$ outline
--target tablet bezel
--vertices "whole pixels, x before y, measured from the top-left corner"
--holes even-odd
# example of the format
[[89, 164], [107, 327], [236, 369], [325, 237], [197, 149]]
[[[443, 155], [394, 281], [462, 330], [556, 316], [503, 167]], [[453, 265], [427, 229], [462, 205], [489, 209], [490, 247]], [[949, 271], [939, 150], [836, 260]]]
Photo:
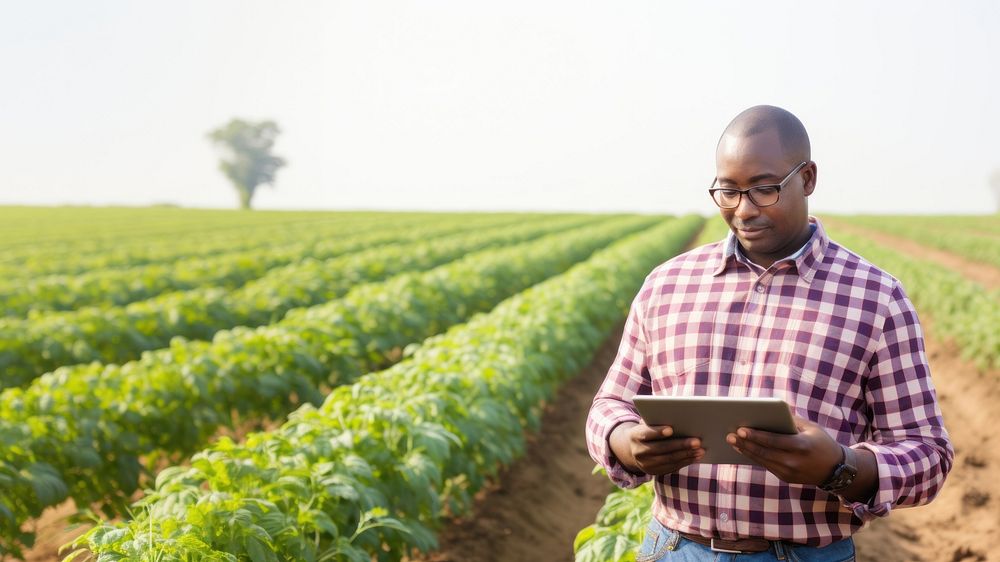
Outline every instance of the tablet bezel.
[[638, 395], [632, 398], [636, 408], [647, 425], [672, 425], [675, 437], [700, 437], [706, 454], [698, 463], [723, 464], [756, 464], [748, 458], [737, 452], [725, 440], [726, 435], [741, 427], [748, 427], [776, 433], [795, 434], [797, 430], [788, 404], [780, 398], [766, 397], [710, 397], [692, 396], [678, 397]]

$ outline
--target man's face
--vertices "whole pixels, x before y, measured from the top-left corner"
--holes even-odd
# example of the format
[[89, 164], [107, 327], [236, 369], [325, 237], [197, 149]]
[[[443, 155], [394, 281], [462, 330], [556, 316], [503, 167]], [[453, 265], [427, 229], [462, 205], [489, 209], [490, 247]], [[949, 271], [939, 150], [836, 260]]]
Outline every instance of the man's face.
[[[765, 207], [756, 207], [744, 193], [738, 207], [731, 209], [720, 209], [721, 214], [751, 260], [765, 267], [795, 252], [809, 238], [807, 197], [815, 187], [815, 164], [810, 162], [792, 176], [781, 190], [777, 204]], [[769, 130], [748, 137], [724, 136], [717, 149], [717, 187], [741, 189], [768, 184], [777, 184], [800, 163], [783, 151], [777, 131]]]

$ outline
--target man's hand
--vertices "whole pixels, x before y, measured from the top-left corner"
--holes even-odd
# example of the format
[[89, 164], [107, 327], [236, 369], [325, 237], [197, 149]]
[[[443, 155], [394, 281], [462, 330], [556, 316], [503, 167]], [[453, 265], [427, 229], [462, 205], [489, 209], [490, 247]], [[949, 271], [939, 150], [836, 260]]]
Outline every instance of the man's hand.
[[795, 422], [799, 433], [792, 435], [774, 433], [743, 427], [727, 435], [726, 440], [734, 449], [762, 466], [782, 480], [791, 483], [819, 485], [830, 476], [834, 468], [842, 460], [843, 452], [839, 444], [818, 425], [806, 419], [795, 416]]
[[671, 426], [648, 426], [643, 423], [627, 422], [616, 427], [609, 440], [613, 452], [625, 468], [633, 472], [640, 472], [655, 476], [671, 473], [700, 460], [705, 454], [699, 438], [674, 438]]

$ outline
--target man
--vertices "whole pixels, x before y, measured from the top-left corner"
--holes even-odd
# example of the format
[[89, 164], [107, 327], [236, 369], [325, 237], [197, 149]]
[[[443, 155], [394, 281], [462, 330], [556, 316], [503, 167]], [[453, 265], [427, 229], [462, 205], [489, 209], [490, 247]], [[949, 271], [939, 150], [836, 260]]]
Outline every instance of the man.
[[[655, 477], [653, 517], [636, 560], [715, 560], [720, 551], [743, 560], [848, 560], [855, 554], [851, 535], [873, 518], [887, 515], [894, 508], [927, 504], [941, 488], [954, 457], [929, 374], [920, 326], [912, 305], [897, 280], [829, 239], [819, 221], [808, 215], [807, 200], [816, 187], [817, 172], [806, 131], [795, 115], [774, 106], [757, 106], [740, 113], [722, 134], [716, 151], [717, 177], [709, 191], [732, 233], [724, 241], [695, 249], [658, 266], [648, 277], [632, 305], [617, 357], [592, 405], [586, 428], [590, 453], [619, 487], [633, 487]], [[704, 453], [698, 438], [673, 438], [670, 426], [645, 426], [631, 402], [636, 395], [780, 396], [792, 407], [799, 433], [786, 436], [743, 427], [726, 437], [729, 444], [756, 464], [698, 464]]]

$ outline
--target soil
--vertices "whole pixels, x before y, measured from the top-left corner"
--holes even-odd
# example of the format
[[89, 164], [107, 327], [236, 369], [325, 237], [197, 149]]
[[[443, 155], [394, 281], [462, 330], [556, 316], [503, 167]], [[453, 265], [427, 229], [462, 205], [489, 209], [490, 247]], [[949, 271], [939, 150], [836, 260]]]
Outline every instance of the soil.
[[[60, 560], [60, 548], [70, 543], [83, 534], [92, 526], [88, 523], [78, 524], [69, 522], [69, 518], [77, 513], [76, 505], [71, 499], [44, 512], [43, 516], [35, 521], [36, 542], [33, 548], [26, 550], [24, 561], [29, 562], [47, 562]], [[62, 551], [63, 557], [74, 550], [68, 547]]]
[[1000, 269], [985, 263], [975, 262], [954, 254], [920, 244], [911, 240], [853, 224], [823, 217], [823, 222], [833, 228], [868, 238], [878, 243], [919, 258], [939, 263], [957, 272], [970, 280], [980, 284], [990, 290], [1000, 289]]

